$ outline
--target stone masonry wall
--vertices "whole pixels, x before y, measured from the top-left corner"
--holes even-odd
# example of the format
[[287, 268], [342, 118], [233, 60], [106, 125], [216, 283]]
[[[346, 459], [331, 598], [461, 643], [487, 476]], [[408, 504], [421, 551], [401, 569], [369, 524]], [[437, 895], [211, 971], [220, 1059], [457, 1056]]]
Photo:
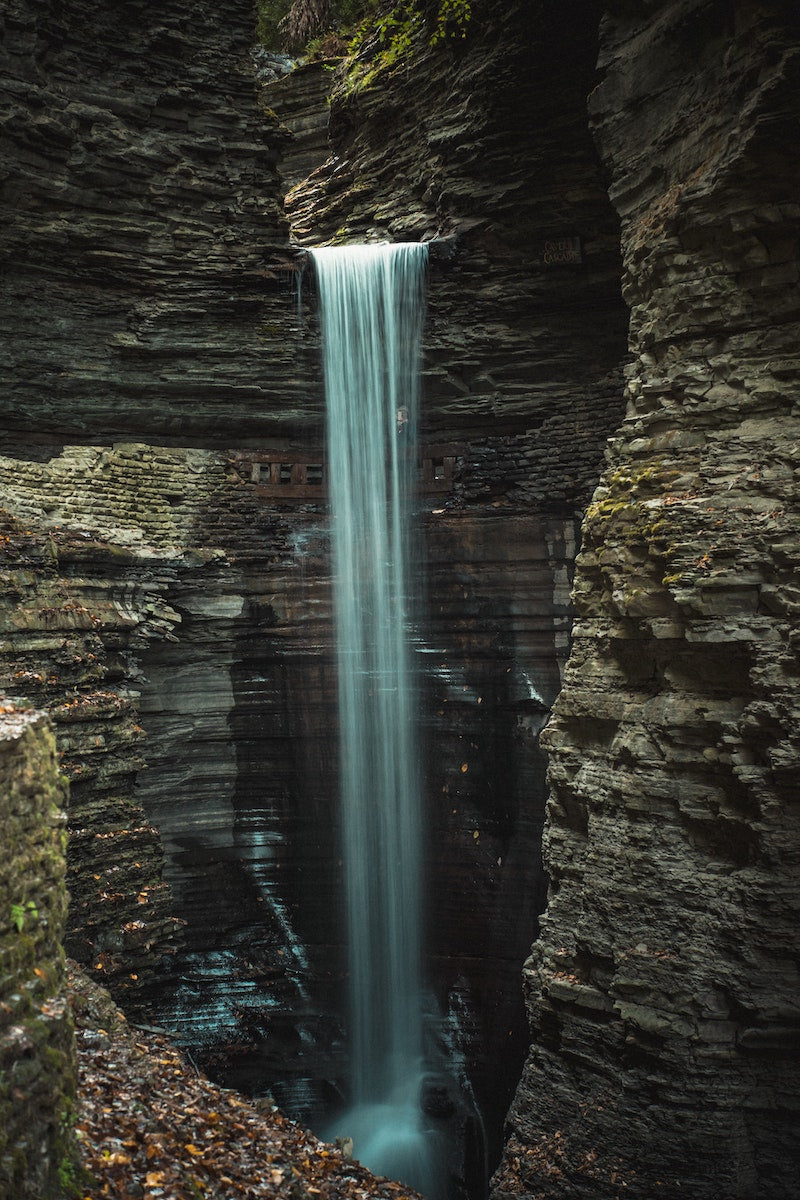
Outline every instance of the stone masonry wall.
[[800, 399], [797, 162], [800, 31], [795, 5], [662, 0], [643, 13], [629, 4], [611, 4], [601, 30], [601, 82], [590, 103], [597, 139], [612, 176], [611, 194], [623, 220], [624, 292], [631, 307], [631, 351], [626, 415], [585, 521], [576, 572], [574, 644], [562, 691], [544, 738], [550, 758], [545, 857], [552, 878], [548, 906], [524, 975], [533, 1046], [508, 1122], [508, 1141], [493, 1195], [646, 1200], [790, 1200], [797, 1190], [800, 1017], [797, 958], [800, 846], [796, 777], [798, 754], [798, 583]]
[[69, 1135], [74, 1087], [72, 1032], [66, 1000], [62, 938], [66, 908], [63, 814], [67, 788], [59, 774], [51, 725], [41, 714], [5, 703], [0, 708], [0, 823], [4, 847], [0, 864], [0, 1195], [18, 1200], [48, 1200], [62, 1193], [61, 1187], [71, 1174]]

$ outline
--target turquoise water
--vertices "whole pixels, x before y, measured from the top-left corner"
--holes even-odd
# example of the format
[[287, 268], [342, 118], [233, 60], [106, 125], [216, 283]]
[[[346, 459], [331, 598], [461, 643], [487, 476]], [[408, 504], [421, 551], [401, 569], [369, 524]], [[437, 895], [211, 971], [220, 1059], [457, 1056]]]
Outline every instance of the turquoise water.
[[427, 248], [416, 243], [327, 248], [311, 251], [316, 271], [322, 325], [327, 413], [327, 459], [331, 508], [340, 732], [340, 781], [349, 956], [351, 1105], [327, 1136], [352, 1136], [355, 1156], [377, 1173], [399, 1179], [432, 1197], [437, 1190], [435, 1134], [428, 1130], [419, 1103], [424, 1068], [421, 959], [422, 897], [422, 840], [419, 766], [409, 628], [413, 615], [413, 501], [418, 413], [418, 386]]

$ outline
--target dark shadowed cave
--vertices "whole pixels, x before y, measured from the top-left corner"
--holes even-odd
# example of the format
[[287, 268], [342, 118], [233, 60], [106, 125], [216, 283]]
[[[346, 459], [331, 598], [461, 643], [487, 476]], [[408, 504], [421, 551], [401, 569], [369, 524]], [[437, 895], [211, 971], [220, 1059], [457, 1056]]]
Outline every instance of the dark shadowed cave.
[[345, 1059], [336, 718], [317, 298], [303, 248], [331, 241], [430, 240], [419, 481], [427, 616], [419, 640], [427, 827], [428, 971], [461, 1088], [472, 1096], [485, 1133], [471, 1125], [453, 1195], [504, 1197], [754, 1200], [793, 1198], [798, 1160], [797, 609], [798, 145], [800, 40], [794, 5], [743, 0], [477, 2], [464, 44], [418, 42], [408, 62], [359, 91], [345, 88], [343, 65], [309, 63], [267, 85], [255, 78], [249, 1], [129, 0], [110, 13], [85, 0], [8, 0], [3, 13], [3, 175], [2, 684], [12, 700], [49, 711], [70, 785], [67, 947], [137, 1020], [166, 1026], [214, 1078], [276, 1101], [312, 1127], [341, 1089]]

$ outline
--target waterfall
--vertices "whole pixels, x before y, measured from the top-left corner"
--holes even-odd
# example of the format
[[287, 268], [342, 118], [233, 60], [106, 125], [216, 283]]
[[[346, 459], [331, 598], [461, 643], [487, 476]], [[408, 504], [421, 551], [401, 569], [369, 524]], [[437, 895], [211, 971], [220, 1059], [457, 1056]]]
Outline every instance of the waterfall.
[[316, 270], [322, 324], [327, 415], [327, 459], [331, 507], [340, 722], [340, 783], [346, 888], [350, 998], [351, 1106], [330, 1133], [354, 1138], [354, 1156], [377, 1173], [397, 1178], [431, 1196], [436, 1192], [435, 1135], [427, 1129], [419, 1102], [423, 1071], [423, 1031], [420, 933], [422, 921], [420, 784], [409, 632], [412, 605], [411, 566], [419, 361], [427, 248], [419, 244], [380, 244], [311, 250]]

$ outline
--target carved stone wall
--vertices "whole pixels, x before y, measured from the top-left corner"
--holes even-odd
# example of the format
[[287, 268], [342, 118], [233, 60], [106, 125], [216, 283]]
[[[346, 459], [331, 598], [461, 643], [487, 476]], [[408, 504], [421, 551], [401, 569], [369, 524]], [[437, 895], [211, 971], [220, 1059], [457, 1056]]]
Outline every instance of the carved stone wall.
[[664, 2], [646, 8], [611, 3], [601, 29], [600, 84], [590, 100], [592, 117], [623, 226], [624, 294], [632, 309], [626, 415], [586, 518], [576, 574], [574, 644], [562, 691], [544, 738], [550, 759], [545, 855], [551, 879], [548, 907], [524, 977], [534, 1045], [508, 1121], [508, 1142], [493, 1194], [548, 1197], [788, 1199], [796, 1193], [800, 1022], [797, 985], [799, 823], [794, 775], [798, 752], [797, 568], [799, 340], [797, 159], [800, 32], [796, 7], [789, 4]]

